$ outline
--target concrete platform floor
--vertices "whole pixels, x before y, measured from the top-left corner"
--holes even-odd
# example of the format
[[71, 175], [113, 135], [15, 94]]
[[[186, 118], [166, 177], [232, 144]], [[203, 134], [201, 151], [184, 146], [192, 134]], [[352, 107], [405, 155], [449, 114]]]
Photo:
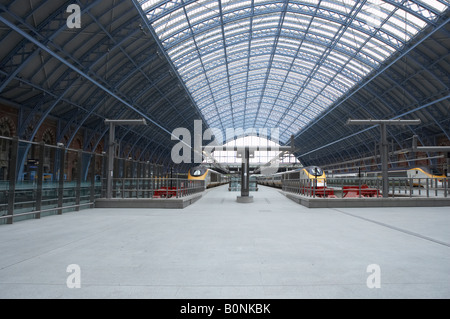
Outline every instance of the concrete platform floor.
[[[183, 210], [141, 209], [93, 209], [0, 226], [0, 298], [245, 298], [450, 298], [450, 208], [371, 208], [308, 209], [284, 197], [275, 189], [260, 187], [260, 191], [253, 193], [254, 204], [237, 204], [235, 192], [229, 193], [226, 186], [208, 191], [201, 200]], [[81, 289], [69, 289], [65, 283], [71, 274], [66, 271], [70, 264], [79, 264]], [[367, 266], [377, 264], [380, 268], [380, 288], [369, 289], [366, 283], [369, 276]]]

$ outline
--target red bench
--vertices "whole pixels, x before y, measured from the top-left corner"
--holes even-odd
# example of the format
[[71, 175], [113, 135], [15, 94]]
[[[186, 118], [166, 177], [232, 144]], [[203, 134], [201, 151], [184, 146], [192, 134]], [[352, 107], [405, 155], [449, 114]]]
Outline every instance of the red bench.
[[378, 197], [380, 193], [379, 192], [378, 190], [373, 188], [369, 188], [369, 186], [364, 184], [365, 185], [361, 185], [361, 187], [357, 186], [344, 186], [343, 189], [343, 197], [346, 198], [366, 197]]
[[315, 194], [316, 197], [335, 198], [336, 198], [333, 188], [318, 187], [314, 190], [313, 188], [309, 187], [304, 187], [299, 189], [301, 194], [305, 194], [313, 196]]
[[[169, 198], [176, 197], [177, 193], [177, 188], [175, 187], [162, 187], [159, 189], [154, 191], [153, 199], [154, 198]], [[182, 189], [179, 190], [182, 191]]]

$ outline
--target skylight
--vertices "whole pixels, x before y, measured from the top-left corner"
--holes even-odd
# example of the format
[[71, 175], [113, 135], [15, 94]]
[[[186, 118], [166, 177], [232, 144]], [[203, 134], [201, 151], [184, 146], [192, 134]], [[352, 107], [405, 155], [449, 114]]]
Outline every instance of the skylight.
[[269, 1], [263, 0], [246, 1], [224, 0], [148, 0], [138, 0], [157, 35], [209, 125], [225, 131], [238, 125], [243, 125], [242, 129], [262, 128], [270, 124], [275, 128], [280, 128], [280, 140], [282, 144], [320, 115], [406, 44], [422, 30], [433, 23], [450, 6], [447, 0], [368, 0], [364, 1], [348, 0]]

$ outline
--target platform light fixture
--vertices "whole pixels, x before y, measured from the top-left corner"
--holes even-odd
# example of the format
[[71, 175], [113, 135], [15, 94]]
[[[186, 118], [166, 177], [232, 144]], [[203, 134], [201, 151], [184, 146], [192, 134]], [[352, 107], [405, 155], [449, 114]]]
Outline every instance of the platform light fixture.
[[388, 198], [389, 196], [388, 164], [389, 162], [388, 155], [388, 150], [389, 144], [387, 140], [387, 125], [394, 126], [419, 125], [422, 123], [420, 119], [410, 120], [392, 119], [394, 120], [373, 120], [375, 119], [359, 120], [349, 119], [346, 124], [349, 125], [380, 125], [381, 137], [380, 152], [381, 156], [382, 176], [382, 192], [383, 198]]
[[115, 149], [115, 125], [131, 125], [136, 126], [141, 125], [147, 125], [147, 121], [143, 118], [141, 119], [118, 119], [114, 120], [110, 119], [105, 119], [105, 124], [110, 125], [109, 132], [109, 136], [108, 159], [108, 166], [107, 181], [107, 185], [106, 198], [112, 198], [112, 184], [113, 172]]

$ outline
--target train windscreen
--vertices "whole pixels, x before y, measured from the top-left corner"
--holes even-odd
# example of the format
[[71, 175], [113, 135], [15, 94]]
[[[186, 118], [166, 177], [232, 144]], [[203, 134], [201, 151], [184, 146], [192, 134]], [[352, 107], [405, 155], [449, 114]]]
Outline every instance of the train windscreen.
[[443, 174], [443, 173], [440, 169], [433, 167], [435, 168], [430, 168], [430, 173], [433, 175], [442, 176]]
[[310, 175], [317, 176], [322, 176], [323, 174], [323, 170], [321, 168], [317, 167], [310, 167], [308, 168], [308, 172]]
[[207, 169], [204, 167], [193, 167], [195, 168], [191, 168], [190, 172], [191, 176], [195, 177], [199, 177], [204, 175], [206, 173]]

